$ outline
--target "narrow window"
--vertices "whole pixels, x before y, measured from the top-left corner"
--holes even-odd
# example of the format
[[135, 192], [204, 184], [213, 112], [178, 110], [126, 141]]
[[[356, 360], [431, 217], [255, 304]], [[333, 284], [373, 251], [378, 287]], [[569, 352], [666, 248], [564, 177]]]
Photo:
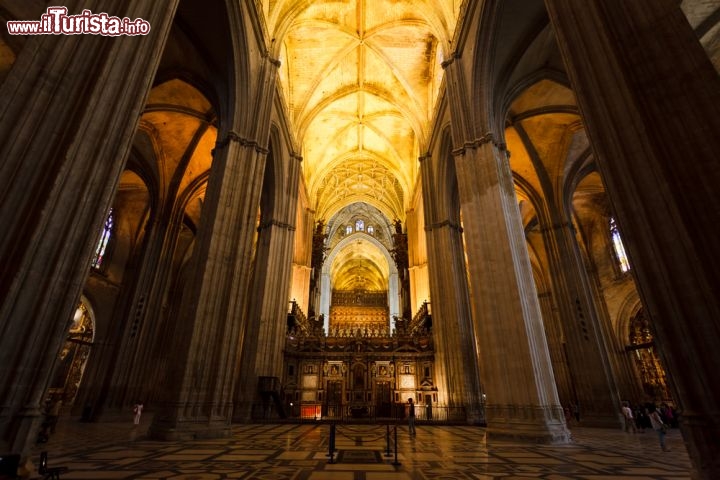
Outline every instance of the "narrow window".
[[371, 235], [374, 235], [374, 227], [371, 225], [367, 227], [367, 233]]
[[346, 234], [348, 235], [352, 233], [353, 231], [353, 229], [351, 225], [347, 225], [349, 226], [346, 226]]
[[112, 208], [111, 208], [104, 224], [100, 239], [97, 246], [91, 265], [93, 269], [99, 270], [103, 265], [107, 251], [108, 245], [112, 235], [114, 224], [114, 216]]
[[628, 258], [626, 254], [618, 228], [615, 219], [611, 217], [610, 220], [610, 231], [613, 245], [615, 253], [620, 269], [624, 274], [630, 270], [630, 266]]

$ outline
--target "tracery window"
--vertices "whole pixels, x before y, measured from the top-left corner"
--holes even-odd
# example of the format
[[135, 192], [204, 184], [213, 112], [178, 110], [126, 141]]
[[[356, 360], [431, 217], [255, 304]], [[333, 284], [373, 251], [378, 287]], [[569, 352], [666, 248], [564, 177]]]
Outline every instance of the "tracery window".
[[374, 235], [374, 227], [371, 225], [367, 227], [367, 233], [371, 235]]
[[94, 256], [92, 260], [91, 267], [95, 269], [99, 269], [102, 267], [105, 260], [109, 242], [113, 233], [114, 221], [114, 216], [113, 209], [111, 208], [104, 224], [100, 239], [96, 248]]
[[610, 232], [614, 250], [618, 265], [622, 273], [627, 273], [630, 269], [629, 259], [626, 254], [624, 246], [615, 219], [611, 216], [609, 223]]
[[364, 221], [360, 219], [355, 221], [355, 230], [358, 231], [363, 231], [365, 230]]
[[353, 227], [351, 225], [347, 225], [346, 228], [346, 234], [348, 235], [352, 233], [353, 231]]

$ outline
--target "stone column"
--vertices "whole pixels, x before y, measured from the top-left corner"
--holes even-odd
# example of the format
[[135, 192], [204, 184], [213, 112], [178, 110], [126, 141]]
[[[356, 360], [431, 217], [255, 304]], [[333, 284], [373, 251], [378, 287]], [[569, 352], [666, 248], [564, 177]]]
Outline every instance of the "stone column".
[[201, 176], [193, 185], [180, 195], [178, 191], [181, 175], [176, 174], [164, 196], [168, 201], [159, 205], [153, 216], [155, 220], [148, 224], [147, 235], [138, 269], [137, 279], [131, 284], [132, 296], [126, 296], [129, 306], [121, 306], [114, 319], [118, 324], [112, 345], [118, 345], [110, 353], [108, 369], [101, 371], [104, 376], [97, 387], [96, 402], [100, 414], [128, 412], [130, 407], [137, 401], [152, 402], [153, 387], [162, 373], [158, 368], [148, 371], [147, 365], [160, 365], [159, 360], [163, 355], [164, 340], [167, 336], [168, 323], [174, 323], [175, 317], [168, 305], [168, 292], [178, 265], [182, 259], [177, 251], [187, 203], [207, 179], [206, 175]]
[[448, 101], [452, 120], [455, 166], [463, 224], [475, 337], [478, 343], [479, 369], [485, 395], [485, 412], [488, 438], [506, 437], [534, 442], [567, 443], [570, 439], [558, 396], [534, 278], [507, 151], [489, 125], [494, 124], [491, 105], [482, 102], [479, 111], [470, 112], [467, 105], [473, 105], [462, 55], [456, 54], [444, 62]]
[[179, 314], [171, 336], [165, 375], [159, 389], [162, 393], [149, 433], [156, 439], [188, 439], [204, 437], [221, 437], [230, 435], [233, 404], [233, 391], [237, 367], [244, 340], [255, 224], [246, 220], [256, 218], [267, 151], [255, 141], [243, 138], [234, 132], [222, 134], [217, 144], [205, 200], [203, 217], [195, 246], [191, 279], [185, 289]]
[[445, 218], [433, 218], [429, 206], [443, 203], [437, 198], [431, 198], [431, 192], [435, 190], [428, 185], [436, 179], [432, 170], [432, 159], [428, 157], [421, 157], [421, 171], [424, 186], [423, 190], [426, 218], [425, 227], [428, 246], [428, 257], [433, 325], [433, 334], [436, 353], [436, 365], [435, 372], [439, 390], [439, 397], [444, 398], [448, 407], [466, 407], [468, 423], [477, 423], [482, 421], [480, 380], [477, 367], [477, 356], [468, 289], [462, 238], [462, 233], [459, 225]]
[[389, 332], [394, 326], [394, 317], [401, 317], [402, 313], [400, 307], [400, 299], [401, 297], [399, 276], [397, 271], [390, 271], [389, 278], [388, 300], [389, 308]]
[[480, 371], [486, 395], [486, 415], [489, 437], [505, 437], [551, 443], [562, 443], [570, 440], [558, 398], [538, 299], [510, 167], [505, 150], [493, 144], [493, 136], [489, 134], [454, 151], [465, 234], [474, 318], [475, 333], [479, 341]]
[[566, 347], [566, 340], [562, 328], [557, 309], [554, 305], [554, 301], [551, 292], [538, 292], [538, 298], [540, 305], [547, 338], [550, 357], [556, 382], [556, 386], [561, 404], [564, 408], [569, 407], [576, 397], [573, 391], [573, 382], [567, 360]]
[[240, 375], [235, 394], [236, 410], [233, 415], [235, 421], [246, 421], [251, 419], [252, 403], [258, 400], [258, 376], [283, 378], [285, 340], [287, 328], [287, 317], [290, 287], [292, 257], [296, 227], [293, 223], [296, 218], [297, 191], [299, 186], [300, 164], [299, 156], [291, 156], [287, 162], [276, 162], [288, 168], [289, 172], [281, 172], [276, 169], [266, 175], [281, 176], [272, 182], [276, 189], [264, 193], [284, 200], [272, 202], [276, 210], [263, 213], [258, 231], [252, 290], [247, 316], [248, 322], [245, 335], [250, 341], [246, 342], [238, 368]]
[[[140, 345], [157, 341], [158, 337], [151, 335], [142, 335], [142, 326], [148, 306], [153, 307], [152, 299], [149, 295], [154, 276], [164, 269], [159, 257], [164, 233], [161, 223], [151, 220], [145, 228], [146, 237], [138, 243], [137, 250], [133, 252], [133, 267], [127, 269], [108, 328], [101, 333], [96, 332], [91, 359], [84, 374], [74, 411], [80, 412], [86, 406], [90, 407], [93, 421], [103, 418], [112, 418], [114, 413], [128, 414], [129, 410], [122, 411], [123, 406], [129, 408], [133, 399], [147, 402], [148, 398], [142, 390], [143, 386], [155, 384], [147, 381], [149, 373], [145, 367], [151, 362], [137, 360]], [[134, 373], [136, 382], [128, 381]], [[149, 318], [160, 318], [153, 315]], [[136, 363], [140, 365], [133, 368]]]
[[[204, 203], [202, 219], [193, 253], [191, 278], [183, 293], [181, 307], [171, 339], [166, 362], [166, 374], [161, 384], [162, 397], [149, 432], [152, 437], [164, 439], [191, 439], [201, 437], [225, 437], [231, 434], [235, 388], [239, 373], [237, 369], [246, 340], [252, 343], [258, 339], [247, 337], [249, 322], [259, 321], [247, 317], [251, 300], [250, 290], [254, 249], [255, 220], [259, 208], [268, 151], [266, 147], [270, 132], [270, 116], [274, 99], [278, 61], [264, 54], [258, 65], [254, 107], [244, 111], [239, 101], [229, 116], [239, 125], [249, 125], [248, 137], [230, 129], [219, 132]], [[287, 184], [294, 202], [297, 198], [297, 182]], [[285, 278], [290, 274], [289, 259]]]
[[718, 153], [720, 148], [720, 78], [680, 9], [678, 0], [639, 0], [631, 2], [598, 0], [545, 0], [590, 139], [621, 230], [644, 306], [650, 315], [660, 353], [682, 413], [681, 429], [694, 466], [694, 478], [720, 478], [720, 389], [715, 388], [720, 361], [720, 278], [717, 273], [720, 244], [714, 234], [720, 214]]
[[320, 299], [320, 312], [324, 317], [326, 335], [328, 332], [330, 307], [332, 296], [330, 275], [329, 273], [330, 269], [326, 262], [323, 266], [323, 271], [321, 277], [321, 283], [320, 288], [321, 292]]
[[[0, 219], [5, 235], [0, 236], [0, 264], [3, 270], [0, 286], [0, 385], [0, 450], [25, 452], [33, 442], [40, 418], [39, 408], [89, 269], [89, 262], [116, 188], [174, 16], [177, 0], [150, 2], [134, 0], [118, 4], [108, 3], [114, 15], [148, 21], [152, 28], [146, 36], [104, 38], [93, 35], [40, 35], [29, 39], [0, 90]], [[96, 7], [97, 2], [80, 0], [68, 6], [73, 12]]]
[[541, 214], [541, 231], [546, 249], [553, 288], [558, 302], [559, 314], [565, 339], [565, 348], [572, 386], [573, 401], [579, 405], [582, 425], [617, 428], [622, 428], [621, 418], [619, 414], [620, 401], [614, 365], [610, 358], [614, 351], [606, 340], [606, 331], [601, 323], [605, 320], [595, 308], [592, 292], [576, 241], [574, 231], [570, 223], [551, 219]]

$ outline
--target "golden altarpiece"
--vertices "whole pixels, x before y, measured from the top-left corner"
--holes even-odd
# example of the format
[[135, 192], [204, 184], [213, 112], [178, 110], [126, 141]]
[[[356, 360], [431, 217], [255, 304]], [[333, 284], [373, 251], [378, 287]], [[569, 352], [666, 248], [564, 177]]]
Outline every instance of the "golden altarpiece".
[[438, 411], [437, 392], [433, 378], [434, 362], [431, 314], [426, 303], [411, 321], [394, 318], [394, 330], [390, 328], [387, 303], [387, 292], [356, 291], [333, 291], [328, 333], [324, 331], [323, 318], [307, 319], [295, 303], [291, 303], [285, 352], [284, 399], [292, 415], [308, 418], [386, 418], [403, 416], [405, 402], [411, 397], [421, 406], [417, 416], [428, 419], [448, 413], [443, 409]]

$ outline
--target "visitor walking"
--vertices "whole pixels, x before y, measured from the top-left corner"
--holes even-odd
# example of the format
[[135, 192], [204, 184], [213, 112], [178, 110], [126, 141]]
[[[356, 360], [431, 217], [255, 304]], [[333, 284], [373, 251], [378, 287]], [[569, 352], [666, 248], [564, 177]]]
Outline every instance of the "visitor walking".
[[658, 434], [660, 446], [663, 451], [669, 451], [665, 443], [665, 437], [667, 429], [667, 425], [663, 421], [658, 411], [654, 405], [650, 405], [647, 410], [648, 416], [651, 423], [652, 427]]
[[139, 425], [141, 416], [143, 409], [143, 402], [139, 402], [135, 404], [133, 409], [134, 413], [134, 423], [135, 425]]
[[621, 410], [624, 418], [624, 430], [626, 433], [632, 430], [632, 433], [637, 433], [637, 431], [633, 414], [628, 402], [624, 401], [621, 406]]
[[408, 421], [409, 431], [410, 435], [414, 436], [416, 435], [415, 424], [415, 407], [413, 399], [409, 397], [408, 402]]

